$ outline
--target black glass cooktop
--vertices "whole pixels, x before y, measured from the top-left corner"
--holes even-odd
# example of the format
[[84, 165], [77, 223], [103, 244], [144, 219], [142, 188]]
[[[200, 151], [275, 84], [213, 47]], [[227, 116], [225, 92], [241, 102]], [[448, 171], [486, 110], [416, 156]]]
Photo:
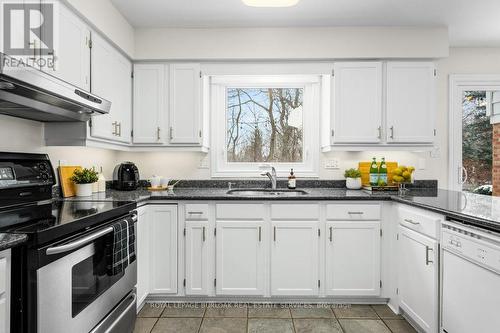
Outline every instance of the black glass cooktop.
[[40, 244], [51, 241], [99, 226], [99, 225], [110, 221], [128, 213], [137, 207], [135, 202], [121, 201], [116, 202], [104, 201], [68, 201], [58, 200], [41, 204], [28, 205], [8, 210], [0, 211], [0, 232], [28, 234], [29, 240]]

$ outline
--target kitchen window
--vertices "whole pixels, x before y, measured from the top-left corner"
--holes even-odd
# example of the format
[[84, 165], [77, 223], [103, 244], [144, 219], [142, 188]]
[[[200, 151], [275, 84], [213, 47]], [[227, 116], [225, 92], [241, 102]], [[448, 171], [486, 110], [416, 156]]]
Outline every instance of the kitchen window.
[[299, 177], [314, 177], [318, 175], [319, 141], [319, 120], [320, 76], [279, 75], [281, 76], [214, 76], [210, 77], [212, 128], [212, 177], [229, 177], [233, 176], [254, 177], [274, 166], [279, 176], [286, 176], [292, 167]]

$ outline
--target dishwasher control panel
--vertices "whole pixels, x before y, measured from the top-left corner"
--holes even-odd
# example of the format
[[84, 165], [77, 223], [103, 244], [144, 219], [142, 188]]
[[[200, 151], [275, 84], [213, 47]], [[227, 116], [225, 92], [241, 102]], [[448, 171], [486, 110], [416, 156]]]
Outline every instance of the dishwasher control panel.
[[456, 253], [471, 261], [484, 265], [500, 273], [500, 238], [478, 231], [476, 232], [464, 227], [456, 226], [450, 223], [451, 224], [443, 224], [441, 239], [442, 241], [441, 245], [443, 249]]

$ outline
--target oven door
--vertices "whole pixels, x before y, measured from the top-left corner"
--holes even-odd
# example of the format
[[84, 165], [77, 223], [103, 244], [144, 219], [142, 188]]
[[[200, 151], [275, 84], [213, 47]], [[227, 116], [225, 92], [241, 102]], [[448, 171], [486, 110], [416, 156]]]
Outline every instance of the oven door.
[[[134, 290], [137, 278], [137, 264], [135, 260], [122, 273], [112, 276], [108, 276], [106, 268], [105, 247], [108, 242], [111, 226], [83, 236], [66, 244], [49, 248], [46, 252], [48, 257], [53, 256], [57, 259], [38, 269], [37, 274], [37, 329], [39, 333], [78, 332], [89, 332], [100, 323], [111, 316], [124, 318], [113, 310], [121, 305], [128, 311], [130, 307], [128, 303], [135, 303], [135, 295], [130, 292]], [[130, 320], [129, 315], [125, 320]], [[112, 321], [111, 324], [118, 325]], [[132, 324], [130, 330], [134, 329]]]

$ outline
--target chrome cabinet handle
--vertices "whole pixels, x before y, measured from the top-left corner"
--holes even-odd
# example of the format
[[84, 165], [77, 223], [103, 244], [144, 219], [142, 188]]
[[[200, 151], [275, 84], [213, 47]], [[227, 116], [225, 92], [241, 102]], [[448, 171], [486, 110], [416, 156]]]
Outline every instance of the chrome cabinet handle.
[[421, 223], [412, 220], [410, 219], [404, 219], [404, 221], [414, 225], [418, 225]]
[[202, 237], [202, 241], [205, 242], [206, 238], [205, 230], [206, 230], [205, 226], [203, 226]]
[[426, 246], [426, 265], [430, 265], [429, 264], [434, 262], [430, 260], [429, 257], [429, 251], [433, 251], [433, 249], [428, 246]]
[[262, 239], [261, 236], [261, 228], [259, 225], [258, 234], [259, 241], [260, 243]]
[[161, 128], [159, 127], [157, 127], [157, 140], [160, 141], [161, 139]]
[[466, 183], [468, 179], [468, 173], [466, 168], [462, 166], [460, 167], [459, 168], [459, 184], [462, 185]]
[[276, 241], [276, 226], [274, 226], [273, 231], [273, 239], [275, 243]]
[[382, 137], [382, 129], [380, 125], [378, 128], [378, 139], [381, 139]]
[[363, 215], [364, 213], [365, 212], [355, 211], [349, 211], [348, 214], [351, 215]]
[[173, 138], [173, 127], [170, 127], [170, 140], [174, 139]]
[[333, 227], [329, 227], [329, 238], [330, 242], [333, 242]]
[[391, 135], [390, 133], [390, 138], [393, 139], [394, 139], [394, 126], [391, 126], [390, 129]]
[[190, 215], [201, 215], [204, 213], [200, 211], [191, 211], [187, 213]]

